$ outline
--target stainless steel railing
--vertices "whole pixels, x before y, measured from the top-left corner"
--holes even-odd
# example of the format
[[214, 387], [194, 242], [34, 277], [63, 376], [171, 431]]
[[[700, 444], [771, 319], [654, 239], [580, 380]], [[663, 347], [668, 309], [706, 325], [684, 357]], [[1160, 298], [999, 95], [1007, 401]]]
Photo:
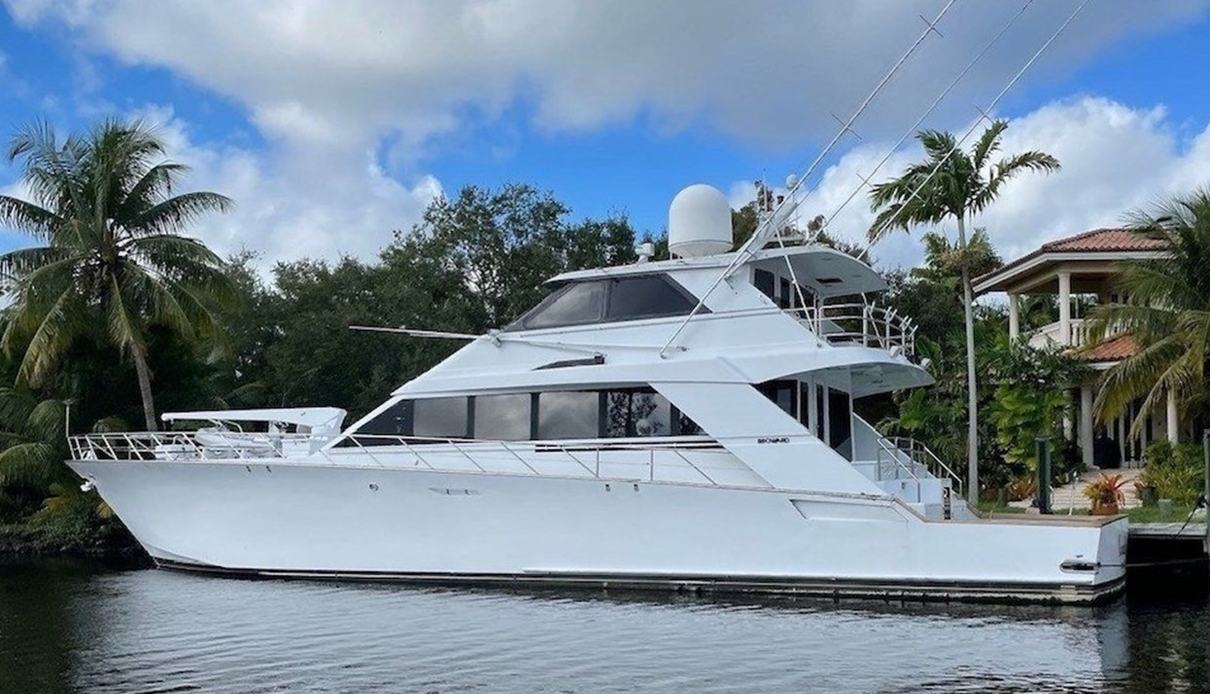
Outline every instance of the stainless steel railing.
[[[318, 437], [307, 434], [204, 432], [114, 432], [72, 436], [67, 440], [74, 460], [152, 461], [199, 462], [225, 460], [270, 461], [296, 456], [316, 455], [337, 466], [351, 452], [363, 454], [371, 462], [382, 467], [412, 466], [444, 471], [474, 471], [486, 473], [501, 471], [484, 466], [489, 460], [514, 459], [525, 473], [541, 476], [555, 474], [566, 477], [566, 470], [554, 474], [542, 469], [553, 459], [561, 459], [583, 474], [597, 479], [636, 480], [639, 476], [608, 474], [608, 468], [637, 465], [645, 471], [642, 477], [655, 482], [658, 470], [665, 472], [674, 467], [692, 471], [701, 484], [719, 485], [713, 477], [685, 454], [695, 451], [720, 449], [714, 441], [675, 440], [654, 442], [602, 441], [565, 442], [551, 441], [518, 441], [366, 434], [353, 434], [336, 437]], [[456, 459], [467, 464], [453, 464]]]
[[899, 352], [911, 357], [915, 352], [915, 336], [917, 328], [908, 317], [898, 314], [893, 308], [883, 307], [873, 303], [842, 303], [788, 310], [803, 316], [817, 336], [831, 344], [857, 344]]
[[896, 436], [887, 438], [895, 448], [904, 452], [915, 462], [921, 465], [934, 476], [948, 478], [961, 497], [963, 488], [963, 478], [937, 456], [927, 445], [920, 441], [909, 437]]

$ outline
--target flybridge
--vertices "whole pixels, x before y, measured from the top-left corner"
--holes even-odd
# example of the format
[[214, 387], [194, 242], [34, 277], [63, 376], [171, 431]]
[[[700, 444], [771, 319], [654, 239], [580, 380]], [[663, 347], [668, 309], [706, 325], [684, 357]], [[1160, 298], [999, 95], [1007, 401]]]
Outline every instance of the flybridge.
[[[817, 243], [779, 248], [770, 248], [752, 252], [742, 264], [756, 270], [770, 271], [790, 265], [801, 283], [815, 286], [816, 293], [825, 296], [838, 296], [878, 292], [887, 289], [886, 280], [863, 261], [837, 250]], [[548, 284], [632, 275], [662, 273], [677, 274], [731, 267], [738, 253], [727, 253], [715, 255], [639, 263], [621, 266], [581, 270], [563, 273], [548, 280]]]

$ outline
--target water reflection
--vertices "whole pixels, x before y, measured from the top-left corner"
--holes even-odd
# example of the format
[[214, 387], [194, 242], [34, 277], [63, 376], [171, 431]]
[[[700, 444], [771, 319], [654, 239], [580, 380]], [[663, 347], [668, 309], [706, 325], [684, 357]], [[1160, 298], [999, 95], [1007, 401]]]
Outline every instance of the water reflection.
[[624, 594], [427, 589], [385, 585], [215, 579], [158, 571], [105, 571], [89, 565], [0, 564], [0, 691], [465, 691], [621, 691], [636, 690], [720, 691], [785, 690], [836, 691], [1153, 691], [1188, 688], [1208, 681], [1210, 614], [1204, 594], [1166, 603], [1136, 599], [1094, 609], [831, 602], [777, 599], [732, 600]]

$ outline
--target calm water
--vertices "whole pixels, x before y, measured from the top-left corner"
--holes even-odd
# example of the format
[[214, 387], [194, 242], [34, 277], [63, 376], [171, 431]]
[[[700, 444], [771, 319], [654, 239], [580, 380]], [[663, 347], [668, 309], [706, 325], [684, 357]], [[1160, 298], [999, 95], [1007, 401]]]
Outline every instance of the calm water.
[[1196, 691], [1210, 688], [1210, 604], [1203, 595], [1129, 600], [1097, 609], [915, 606], [770, 600], [755, 602], [582, 594], [511, 593], [390, 586], [206, 578], [154, 570], [116, 571], [78, 563], [0, 563], [0, 692], [261, 691], [388, 692], [745, 691]]

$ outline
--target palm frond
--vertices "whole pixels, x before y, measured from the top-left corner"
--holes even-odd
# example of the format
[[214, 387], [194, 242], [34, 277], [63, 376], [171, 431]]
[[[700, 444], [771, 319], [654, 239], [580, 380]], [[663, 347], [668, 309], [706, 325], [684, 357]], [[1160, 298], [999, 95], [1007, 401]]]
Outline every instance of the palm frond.
[[985, 129], [972, 149], [971, 158], [973, 166], [976, 170], [982, 170], [987, 164], [990, 155], [999, 149], [1001, 136], [1008, 126], [1008, 121], [998, 119]]
[[154, 205], [123, 224], [130, 231], [153, 233], [161, 233], [177, 231], [189, 222], [209, 212], [225, 212], [232, 206], [232, 201], [225, 196], [210, 192], [193, 192], [175, 196]]
[[0, 486], [19, 484], [33, 486], [43, 486], [54, 478], [54, 468], [60, 464], [58, 452], [54, 446], [43, 442], [24, 442], [9, 447], [0, 452]]
[[47, 241], [53, 238], [53, 232], [62, 221], [58, 215], [37, 204], [14, 197], [0, 194], [0, 224], [19, 230], [42, 241]]

